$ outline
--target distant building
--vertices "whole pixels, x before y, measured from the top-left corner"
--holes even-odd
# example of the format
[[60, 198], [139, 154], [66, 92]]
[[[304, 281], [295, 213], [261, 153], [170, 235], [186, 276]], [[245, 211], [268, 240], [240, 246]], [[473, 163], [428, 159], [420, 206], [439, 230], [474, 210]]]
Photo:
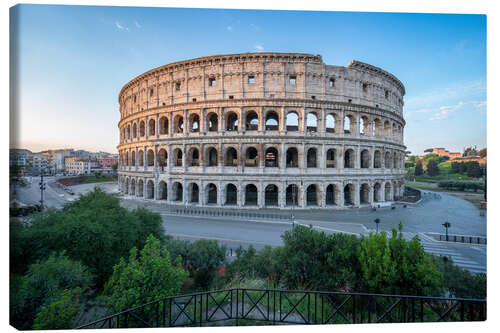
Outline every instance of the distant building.
[[441, 156], [446, 156], [450, 158], [450, 160], [454, 159], [455, 158], [461, 157], [463, 155], [459, 152], [450, 152], [444, 148], [433, 148], [432, 153]]
[[460, 163], [477, 161], [480, 165], [486, 165], [486, 157], [483, 158], [479, 156], [467, 156], [463, 157], [454, 158], [452, 162], [456, 162]]
[[100, 157], [102, 158], [97, 158], [97, 162], [100, 167], [105, 168], [112, 168], [112, 165], [116, 163], [118, 163], [118, 158], [106, 157]]

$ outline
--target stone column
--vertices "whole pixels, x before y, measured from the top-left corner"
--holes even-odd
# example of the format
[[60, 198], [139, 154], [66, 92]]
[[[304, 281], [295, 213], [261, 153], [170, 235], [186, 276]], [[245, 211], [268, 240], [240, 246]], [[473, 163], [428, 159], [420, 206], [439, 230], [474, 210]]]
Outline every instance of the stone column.
[[258, 207], [260, 208], [264, 208], [265, 200], [265, 195], [262, 182], [260, 182], [257, 184], [258, 202]]
[[186, 108], [184, 111], [184, 125], [183, 132], [184, 136], [188, 136], [189, 134], [189, 126], [188, 111]]
[[168, 123], [169, 129], [169, 137], [173, 137], [174, 133], [174, 119], [173, 112], [170, 112], [169, 115], [168, 120], [169, 118], [169, 125]]
[[148, 139], [149, 135], [149, 118], [147, 115], [145, 118], [145, 136], [146, 140]]
[[183, 190], [183, 199], [182, 204], [185, 205], [185, 204], [188, 200], [188, 192], [186, 184], [186, 180], [184, 178], [182, 182]]
[[284, 142], [282, 142], [281, 145], [281, 152], [279, 164], [280, 169], [280, 173], [283, 174], [285, 172], [286, 164], [286, 146]]
[[146, 171], [147, 169], [147, 146], [143, 146], [143, 170]]
[[156, 138], [159, 138], [159, 115], [157, 112], [155, 122], [155, 130]]
[[207, 109], [203, 108], [201, 113], [200, 126], [200, 134], [201, 132], [204, 136], [206, 133], [206, 110]]
[[172, 147], [169, 143], [167, 150], [168, 148], [168, 155], [167, 159], [168, 171], [170, 174], [172, 167], [172, 161], [174, 161], [174, 159], [172, 155], [173, 154], [172, 149]]
[[201, 181], [199, 185], [199, 204], [201, 205], [205, 205], [206, 203], [205, 189], [204, 187], [205, 185], [203, 181]]
[[286, 132], [286, 119], [285, 108], [284, 106], [280, 108], [280, 119], [279, 128], [280, 134]]
[[185, 173], [187, 169], [186, 162], [187, 161], [186, 154], [186, 146], [184, 143], [183, 147], [182, 162], [183, 169]]
[[344, 207], [344, 184], [342, 183], [338, 184], [336, 184], [336, 191], [335, 195], [337, 195], [336, 201], [338, 206], [340, 207]]
[[223, 134], [221, 135], [224, 135], [226, 127], [225, 124], [225, 116], [224, 118], [225, 111], [224, 113], [225, 109], [226, 108], [222, 107], [220, 109], [219, 115], [220, 113], [220, 119], [219, 124], [220, 122], [219, 128], [219, 132]]
[[371, 206], [374, 202], [374, 185], [370, 183], [369, 186], [369, 196], [368, 201]]
[[147, 197], [147, 182], [148, 182], [147, 178], [143, 178], [143, 198], [146, 199]]
[[360, 203], [360, 185], [358, 182], [354, 182], [356, 183], [353, 183], [353, 190], [354, 194], [353, 196], [354, 198], [353, 203], [355, 207], [359, 207]]
[[242, 189], [242, 185], [241, 182], [239, 182], [236, 184], [237, 188], [237, 206], [239, 207], [243, 207], [244, 203], [243, 196], [244, 198], [244, 193]]
[[138, 148], [136, 145], [135, 152], [135, 162], [134, 160], [135, 171], [138, 171]]

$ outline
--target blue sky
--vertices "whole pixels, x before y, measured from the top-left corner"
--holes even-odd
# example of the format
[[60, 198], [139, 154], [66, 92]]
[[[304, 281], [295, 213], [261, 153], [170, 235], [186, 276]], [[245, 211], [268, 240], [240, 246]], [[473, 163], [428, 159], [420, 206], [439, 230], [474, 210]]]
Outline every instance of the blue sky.
[[353, 59], [369, 63], [393, 73], [406, 87], [404, 115], [406, 120], [405, 143], [412, 153], [423, 153], [424, 149], [438, 146], [461, 152], [464, 146], [486, 147], [486, 15], [371, 13], [186, 9], [118, 7], [20, 5], [10, 11], [17, 16], [19, 24], [14, 26], [15, 55], [19, 66], [19, 102], [20, 130], [15, 140], [11, 138], [11, 146], [23, 147], [37, 151], [49, 148], [69, 147], [116, 152], [119, 135], [117, 127], [119, 116], [117, 97], [122, 86], [132, 78], [152, 68], [175, 61], [213, 54], [261, 51], [321, 53], [325, 64], [346, 66]]

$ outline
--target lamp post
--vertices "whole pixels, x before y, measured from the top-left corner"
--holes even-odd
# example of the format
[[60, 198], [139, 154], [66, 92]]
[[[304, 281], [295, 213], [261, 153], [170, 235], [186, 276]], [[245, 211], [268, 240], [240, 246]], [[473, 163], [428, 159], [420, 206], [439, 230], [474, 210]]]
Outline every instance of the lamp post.
[[446, 222], [442, 224], [445, 228], [446, 232], [446, 241], [450, 240], [447, 238], [449, 238], [448, 235], [448, 228], [452, 226], [451, 225], [449, 222]]
[[374, 221], [376, 224], [376, 233], [378, 233], [378, 228], [380, 221], [379, 217], [378, 219], [377, 217]]
[[43, 171], [41, 171], [41, 178], [39, 184], [40, 189], [41, 193], [41, 199], [40, 201], [41, 209], [43, 212], [44, 202], [43, 193], [45, 189], [46, 189], [45, 184], [43, 180]]

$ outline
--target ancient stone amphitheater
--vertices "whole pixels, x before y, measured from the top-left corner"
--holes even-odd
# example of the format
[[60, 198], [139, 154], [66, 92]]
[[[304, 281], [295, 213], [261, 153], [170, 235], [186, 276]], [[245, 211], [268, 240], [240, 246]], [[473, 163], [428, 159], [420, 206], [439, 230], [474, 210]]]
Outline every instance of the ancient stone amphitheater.
[[119, 177], [120, 190], [126, 195], [161, 201], [167, 204], [256, 208], [266, 207], [287, 209], [293, 206], [300, 208], [331, 208], [360, 207], [398, 200], [402, 196], [404, 171], [403, 106], [404, 86], [395, 76], [377, 67], [357, 61], [350, 62], [347, 67], [326, 65], [320, 55], [292, 53], [245, 53], [210, 56], [168, 64], [139, 75], [124, 86], [119, 95], [121, 119], [119, 123], [120, 141], [118, 148], [120, 156]]

